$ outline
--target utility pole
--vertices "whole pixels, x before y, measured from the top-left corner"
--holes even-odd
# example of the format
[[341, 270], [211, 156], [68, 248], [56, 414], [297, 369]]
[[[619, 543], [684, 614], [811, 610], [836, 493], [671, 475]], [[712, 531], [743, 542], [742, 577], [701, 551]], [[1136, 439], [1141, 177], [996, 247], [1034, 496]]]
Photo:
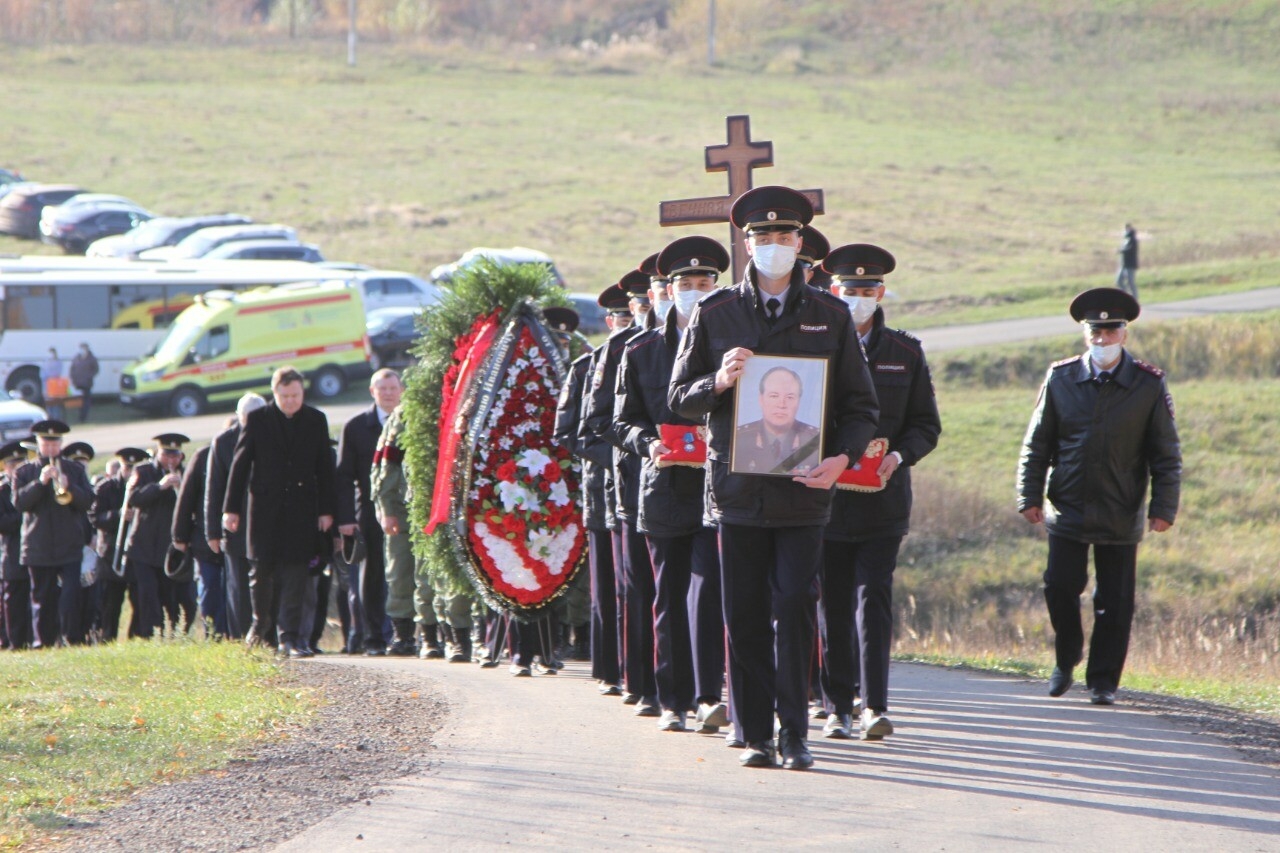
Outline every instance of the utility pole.
[[708, 0], [708, 21], [707, 44], [707, 60], [709, 66], [714, 66], [716, 62], [715, 55], [716, 2], [716, 0]]
[[357, 0], [348, 0], [349, 24], [347, 43], [347, 60], [349, 67], [356, 67], [357, 19]]

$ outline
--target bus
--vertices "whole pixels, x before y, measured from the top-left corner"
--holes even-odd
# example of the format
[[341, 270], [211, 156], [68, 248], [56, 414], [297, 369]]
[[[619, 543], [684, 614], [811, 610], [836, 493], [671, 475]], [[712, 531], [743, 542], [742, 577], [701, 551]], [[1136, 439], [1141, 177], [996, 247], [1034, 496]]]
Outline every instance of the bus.
[[94, 383], [94, 394], [117, 395], [122, 367], [148, 353], [162, 338], [169, 323], [200, 294], [213, 290], [236, 291], [306, 281], [351, 280], [353, 272], [288, 261], [236, 261], [219, 264], [141, 265], [137, 268], [76, 271], [55, 268], [39, 272], [0, 272], [0, 380], [9, 396], [35, 401], [43, 398], [41, 366], [51, 358], [51, 348], [63, 363], [63, 376], [81, 343], [87, 343], [98, 360], [99, 373]]

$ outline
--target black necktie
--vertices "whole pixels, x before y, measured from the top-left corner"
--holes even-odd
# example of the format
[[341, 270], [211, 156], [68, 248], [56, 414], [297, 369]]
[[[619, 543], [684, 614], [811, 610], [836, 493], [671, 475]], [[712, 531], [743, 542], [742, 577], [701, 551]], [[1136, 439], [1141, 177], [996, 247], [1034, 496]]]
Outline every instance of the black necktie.
[[780, 301], [775, 297], [767, 300], [766, 304], [767, 318], [770, 324], [776, 322], [779, 317], [779, 312], [781, 305]]
[[1107, 371], [1104, 371], [1099, 373], [1097, 377], [1097, 381], [1100, 385], [1104, 385], [1108, 383], [1111, 379], [1111, 373]]

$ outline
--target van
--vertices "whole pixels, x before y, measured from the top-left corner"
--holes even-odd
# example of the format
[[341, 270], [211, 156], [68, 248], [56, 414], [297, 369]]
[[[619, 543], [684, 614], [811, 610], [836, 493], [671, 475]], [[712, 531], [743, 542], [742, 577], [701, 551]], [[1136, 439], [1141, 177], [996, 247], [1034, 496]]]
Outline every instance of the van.
[[249, 391], [269, 392], [272, 373], [279, 367], [292, 364], [309, 380], [311, 395], [324, 399], [338, 396], [351, 381], [367, 379], [371, 374], [364, 308], [360, 290], [343, 281], [291, 284], [238, 292], [212, 291], [200, 294], [175, 320], [153, 354], [126, 367], [121, 374], [121, 404], [188, 418], [203, 413], [210, 402], [229, 401]]

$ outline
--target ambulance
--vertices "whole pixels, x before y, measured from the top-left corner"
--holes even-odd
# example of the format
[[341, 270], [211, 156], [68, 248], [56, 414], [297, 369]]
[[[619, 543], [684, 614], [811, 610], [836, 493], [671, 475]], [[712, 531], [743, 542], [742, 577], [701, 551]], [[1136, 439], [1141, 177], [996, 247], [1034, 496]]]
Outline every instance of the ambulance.
[[123, 404], [158, 413], [191, 418], [204, 412], [209, 403], [233, 400], [247, 392], [269, 393], [271, 376], [277, 368], [291, 364], [309, 380], [308, 398], [328, 399], [343, 393], [349, 382], [365, 380], [371, 375], [369, 343], [365, 331], [365, 314], [361, 291], [344, 280], [289, 284], [239, 292], [215, 291], [195, 295], [195, 303], [178, 315], [153, 354], [136, 361], [121, 372], [120, 399]]

